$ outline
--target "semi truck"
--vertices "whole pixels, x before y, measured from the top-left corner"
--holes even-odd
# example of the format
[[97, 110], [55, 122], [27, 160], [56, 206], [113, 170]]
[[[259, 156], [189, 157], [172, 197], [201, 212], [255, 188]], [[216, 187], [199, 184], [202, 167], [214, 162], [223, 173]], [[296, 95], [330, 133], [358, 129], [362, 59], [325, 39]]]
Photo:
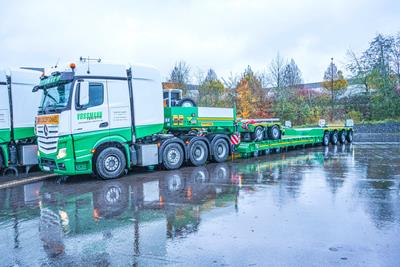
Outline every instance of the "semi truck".
[[32, 94], [32, 88], [37, 84], [40, 74], [39, 72], [30, 70], [17, 69], [13, 70], [0, 70], [0, 172], [6, 172], [11, 169], [18, 173], [18, 167], [25, 166], [28, 172], [31, 166], [37, 165], [37, 152], [36, 139], [34, 131], [34, 122], [40, 100], [40, 94]]
[[140, 65], [127, 66], [114, 64], [80, 62], [70, 64], [43, 75], [39, 83], [32, 91], [41, 91], [42, 99], [36, 119], [36, 132], [38, 140], [38, 156], [40, 168], [44, 171], [49, 171], [62, 175], [94, 174], [103, 179], [119, 178], [134, 166], [161, 166], [168, 170], [176, 169], [187, 163], [196, 166], [204, 165], [207, 161], [220, 162], [226, 161], [230, 154], [237, 149], [241, 153], [251, 153], [268, 149], [271, 146], [275, 147], [291, 145], [322, 143], [326, 136], [334, 143], [339, 140], [333, 138], [339, 132], [348, 136], [353, 133], [351, 127], [328, 128], [318, 132], [318, 136], [287, 136], [285, 129], [277, 119], [237, 119], [235, 108], [196, 107], [195, 102], [164, 99], [169, 96], [163, 92], [159, 70], [152, 67]]

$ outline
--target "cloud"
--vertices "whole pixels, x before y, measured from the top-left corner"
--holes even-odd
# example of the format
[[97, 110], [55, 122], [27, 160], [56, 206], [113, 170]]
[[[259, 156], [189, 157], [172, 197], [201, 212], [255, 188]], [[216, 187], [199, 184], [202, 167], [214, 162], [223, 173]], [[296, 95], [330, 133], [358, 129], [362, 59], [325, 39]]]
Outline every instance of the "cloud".
[[194, 69], [214, 68], [219, 76], [227, 76], [230, 72], [241, 73], [248, 64], [258, 71], [264, 70], [278, 51], [286, 58], [294, 58], [302, 70], [305, 80], [309, 82], [320, 80], [332, 56], [340, 67], [345, 61], [345, 52], [350, 47], [356, 50], [363, 50], [376, 32], [393, 33], [398, 32], [400, 4], [395, 1], [313, 1], [309, 0], [299, 1], [284, 0], [280, 1], [210, 1], [80, 1], [76, 0], [57, 2], [47, 0], [37, 1], [1, 1], [0, 19], [0, 66], [45, 66], [54, 64], [59, 60], [64, 61], [75, 60], [81, 56], [101, 57], [105, 61], [125, 63], [139, 62], [157, 66], [165, 78], [174, 62], [185, 59]]

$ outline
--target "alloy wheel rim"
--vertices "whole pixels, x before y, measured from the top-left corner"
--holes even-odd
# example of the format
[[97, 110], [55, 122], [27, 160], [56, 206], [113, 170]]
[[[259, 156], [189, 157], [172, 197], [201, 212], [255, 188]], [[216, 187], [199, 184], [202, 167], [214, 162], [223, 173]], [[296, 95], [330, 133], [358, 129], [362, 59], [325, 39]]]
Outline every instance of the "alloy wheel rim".
[[118, 158], [112, 154], [105, 159], [104, 163], [106, 170], [110, 171], [114, 171], [117, 170], [120, 164]]

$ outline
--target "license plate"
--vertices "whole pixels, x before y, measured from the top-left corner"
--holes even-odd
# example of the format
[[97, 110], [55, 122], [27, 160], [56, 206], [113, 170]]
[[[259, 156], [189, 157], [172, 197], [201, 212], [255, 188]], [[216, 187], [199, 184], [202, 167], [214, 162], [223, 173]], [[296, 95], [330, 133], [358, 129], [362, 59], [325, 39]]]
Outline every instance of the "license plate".
[[46, 166], [43, 166], [43, 170], [46, 171], [50, 171], [50, 167]]

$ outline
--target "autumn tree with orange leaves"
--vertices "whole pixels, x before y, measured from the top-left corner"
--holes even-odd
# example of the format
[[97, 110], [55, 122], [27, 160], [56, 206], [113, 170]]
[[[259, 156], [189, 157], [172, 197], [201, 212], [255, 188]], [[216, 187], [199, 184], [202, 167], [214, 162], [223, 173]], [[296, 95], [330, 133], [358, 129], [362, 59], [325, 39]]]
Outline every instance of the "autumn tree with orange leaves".
[[243, 118], [267, 118], [272, 116], [271, 111], [271, 103], [267, 96], [266, 92], [262, 87], [261, 78], [254, 74], [249, 65], [241, 77], [241, 78], [236, 88], [236, 93], [237, 97], [236, 101], [237, 109], [237, 116]]

